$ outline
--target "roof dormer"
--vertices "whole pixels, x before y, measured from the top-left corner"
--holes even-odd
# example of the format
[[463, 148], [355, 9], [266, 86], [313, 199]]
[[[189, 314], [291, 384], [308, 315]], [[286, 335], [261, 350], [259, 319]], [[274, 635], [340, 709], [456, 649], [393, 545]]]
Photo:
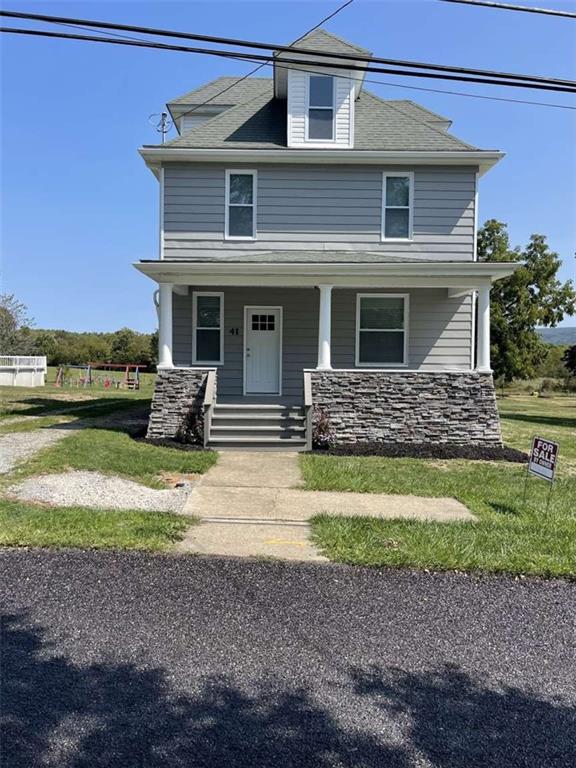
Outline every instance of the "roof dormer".
[[[342, 55], [371, 56], [370, 52], [319, 29], [302, 38], [292, 45], [290, 50], [275, 53], [274, 82], [276, 98], [287, 98], [287, 142], [289, 147], [308, 148], [352, 148], [354, 144], [354, 104], [362, 88], [364, 73], [362, 69], [345, 69], [347, 64], [362, 68], [364, 62], [347, 59]], [[332, 55], [318, 57], [315, 51]], [[319, 65], [320, 60], [325, 66]]]

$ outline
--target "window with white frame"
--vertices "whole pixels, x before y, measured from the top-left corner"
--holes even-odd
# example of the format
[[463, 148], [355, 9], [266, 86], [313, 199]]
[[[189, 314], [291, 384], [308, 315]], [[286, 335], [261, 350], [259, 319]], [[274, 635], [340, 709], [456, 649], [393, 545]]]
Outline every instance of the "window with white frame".
[[403, 173], [384, 173], [383, 180], [382, 238], [395, 240], [402, 239], [408, 240], [412, 238], [413, 174]]
[[193, 363], [215, 365], [223, 363], [223, 332], [224, 298], [223, 293], [193, 292]]
[[309, 75], [308, 100], [308, 140], [327, 140], [331, 141], [334, 139], [335, 91], [335, 77], [328, 75]]
[[231, 239], [255, 239], [256, 235], [256, 171], [226, 171], [226, 198], [225, 237]]
[[408, 294], [357, 294], [356, 340], [356, 366], [402, 366], [407, 364], [407, 346]]

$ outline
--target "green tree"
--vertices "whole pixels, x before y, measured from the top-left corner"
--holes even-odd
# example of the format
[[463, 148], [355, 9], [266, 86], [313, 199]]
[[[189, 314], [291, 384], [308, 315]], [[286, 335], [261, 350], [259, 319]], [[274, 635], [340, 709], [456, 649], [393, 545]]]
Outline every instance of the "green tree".
[[0, 294], [0, 354], [7, 355], [24, 355], [29, 354], [32, 340], [29, 327], [32, 323], [25, 305], [16, 299], [15, 294]]
[[566, 369], [567, 369], [571, 376], [576, 376], [576, 345], [573, 345], [565, 350], [563, 355], [562, 360]]
[[519, 247], [511, 248], [506, 225], [492, 218], [478, 231], [478, 260], [495, 262], [522, 261], [523, 265], [511, 276], [496, 282], [491, 291], [491, 356], [495, 377], [509, 383], [513, 378], [528, 378], [533, 375], [545, 352], [545, 346], [535, 331], [536, 326], [555, 326], [567, 315], [573, 315], [576, 310], [576, 296], [572, 281], [560, 282], [557, 277], [561, 262], [558, 254], [550, 250], [543, 235], [532, 235], [526, 248], [522, 251]]

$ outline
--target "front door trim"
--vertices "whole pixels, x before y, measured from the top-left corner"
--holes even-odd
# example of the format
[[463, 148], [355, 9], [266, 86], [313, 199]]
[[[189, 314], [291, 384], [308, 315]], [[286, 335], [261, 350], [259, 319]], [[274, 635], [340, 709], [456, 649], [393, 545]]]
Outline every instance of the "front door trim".
[[[253, 397], [282, 396], [282, 373], [283, 345], [283, 306], [244, 305], [244, 312], [243, 345], [243, 395]], [[247, 342], [248, 316], [250, 312], [256, 311], [264, 313], [270, 310], [279, 311], [279, 340], [278, 361], [279, 383], [278, 392], [274, 393], [251, 393], [247, 392]]]

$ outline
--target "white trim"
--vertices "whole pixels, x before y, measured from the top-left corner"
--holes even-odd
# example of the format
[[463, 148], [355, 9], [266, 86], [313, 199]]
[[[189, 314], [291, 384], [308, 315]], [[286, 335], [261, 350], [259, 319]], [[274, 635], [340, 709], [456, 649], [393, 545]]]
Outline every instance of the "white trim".
[[[305, 126], [305, 142], [312, 143], [318, 146], [324, 142], [329, 147], [333, 146], [336, 142], [336, 76], [328, 73], [323, 74], [317, 73], [307, 73], [306, 82]], [[311, 138], [309, 134], [309, 113], [311, 108], [328, 111], [330, 108], [332, 111], [332, 138]], [[310, 105], [310, 82], [312, 77], [328, 77], [332, 79], [332, 107], [318, 107]]]
[[[382, 175], [381, 218], [381, 242], [391, 243], [398, 242], [413, 242], [413, 236], [414, 200], [414, 171], [400, 171], [396, 172], [384, 171]], [[387, 178], [409, 178], [409, 201], [408, 210], [409, 214], [408, 227], [408, 236], [404, 238], [387, 238], [385, 235], [386, 209], [398, 209], [405, 210], [407, 206], [388, 206], [386, 203], [386, 182]]]
[[139, 152], [154, 173], [158, 174], [158, 164], [162, 162], [181, 162], [187, 160], [211, 162], [297, 163], [321, 163], [372, 164], [377, 163], [391, 165], [478, 165], [480, 177], [504, 157], [504, 153], [497, 151], [403, 151], [375, 150], [357, 150], [349, 148], [336, 148], [332, 146], [327, 149], [311, 145], [305, 148], [259, 149], [206, 149], [171, 147], [140, 147]]
[[[225, 169], [225, 231], [224, 236], [226, 240], [253, 241], [257, 239], [257, 171], [254, 169]], [[230, 203], [230, 175], [242, 175], [251, 176], [253, 181], [252, 196], [252, 236], [238, 236], [229, 234], [229, 210], [230, 206], [239, 206], [240, 204]], [[250, 204], [241, 204], [246, 208]]]
[[159, 180], [159, 258], [160, 260], [164, 259], [164, 225], [165, 203], [165, 170], [163, 166], [161, 166]]
[[476, 364], [476, 356], [475, 352], [476, 342], [476, 317], [477, 295], [477, 291], [472, 291], [471, 310], [471, 333], [470, 356], [470, 370], [475, 370]]
[[[402, 293], [357, 293], [356, 298], [356, 320], [355, 343], [355, 364], [357, 368], [361, 367], [372, 368], [380, 368], [385, 369], [391, 367], [404, 368], [408, 366], [408, 342], [409, 320], [409, 304], [410, 294]], [[403, 334], [404, 332], [403, 361], [388, 364], [380, 362], [374, 363], [360, 362], [359, 358], [360, 352], [360, 331], [378, 330], [383, 331], [397, 332], [401, 329], [360, 329], [360, 312], [361, 300], [368, 297], [371, 298], [402, 298], [404, 301]]]
[[477, 171], [475, 174], [475, 184], [474, 207], [474, 212], [473, 225], [474, 229], [473, 238], [473, 261], [478, 261], [477, 250], [478, 224], [478, 188], [479, 174]]
[[[243, 396], [282, 396], [283, 374], [283, 306], [279, 305], [273, 306], [251, 305], [244, 305], [243, 351]], [[279, 348], [278, 355], [279, 385], [277, 393], [248, 393], [246, 388], [247, 384], [246, 344], [247, 334], [247, 319], [248, 311], [260, 310], [265, 311], [270, 310], [279, 311]]]
[[[192, 360], [194, 365], [202, 366], [204, 364], [207, 366], [220, 366], [224, 364], [224, 292], [204, 291], [194, 291], [192, 295]], [[202, 330], [203, 328], [198, 329], [196, 322], [197, 316], [197, 296], [217, 296], [220, 300], [220, 357], [218, 361], [202, 361], [197, 359], [196, 350], [196, 334], [197, 330]], [[205, 330], [216, 330], [214, 328]]]

